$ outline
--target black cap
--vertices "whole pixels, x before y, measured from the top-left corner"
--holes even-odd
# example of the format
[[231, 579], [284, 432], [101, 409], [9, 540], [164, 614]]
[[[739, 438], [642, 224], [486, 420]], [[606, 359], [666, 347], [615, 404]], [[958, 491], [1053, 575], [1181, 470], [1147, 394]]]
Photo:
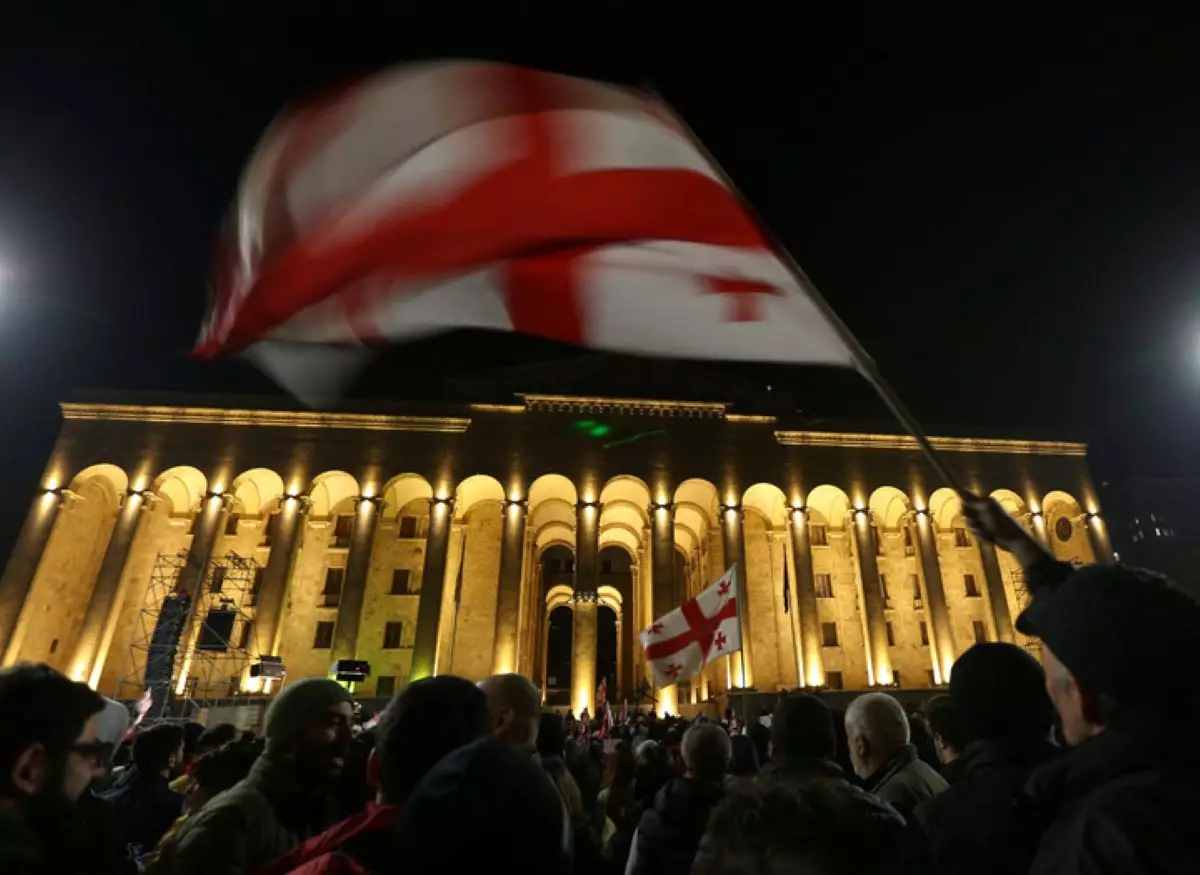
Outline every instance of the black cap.
[[827, 705], [819, 698], [808, 693], [796, 692], [785, 697], [778, 702], [775, 708], [770, 729], [770, 742], [784, 757], [834, 758], [837, 747], [837, 738], [832, 715]]
[[1200, 602], [1164, 576], [1147, 570], [1120, 565], [1091, 565], [1074, 569], [1059, 585], [1038, 591], [1029, 607], [1019, 616], [1016, 625], [1019, 632], [1041, 638], [1059, 661], [1083, 684], [1094, 692], [1111, 696], [1118, 704], [1141, 702], [1151, 704], [1161, 701], [1164, 694], [1190, 684], [1193, 660], [1200, 651]]

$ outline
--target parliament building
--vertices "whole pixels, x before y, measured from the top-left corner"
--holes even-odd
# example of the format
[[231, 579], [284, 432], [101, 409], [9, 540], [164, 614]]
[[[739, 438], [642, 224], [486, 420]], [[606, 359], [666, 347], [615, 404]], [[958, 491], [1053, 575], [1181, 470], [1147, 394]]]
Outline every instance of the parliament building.
[[[364, 698], [386, 698], [414, 679], [449, 672], [475, 681], [495, 672], [523, 672], [544, 689], [547, 703], [594, 710], [598, 681], [607, 677], [610, 700], [655, 700], [658, 710], [676, 713], [735, 690], [929, 688], [945, 684], [956, 656], [976, 641], [1009, 641], [1037, 649], [1013, 628], [1026, 596], [1017, 564], [969, 534], [956, 493], [938, 482], [911, 438], [900, 434], [811, 430], [780, 416], [744, 414], [723, 403], [525, 394], [501, 403], [393, 407], [385, 413], [303, 412], [267, 403], [63, 403], [62, 428], [0, 584], [0, 645], [5, 663], [43, 661], [109, 696], [136, 700], [153, 681], [169, 684], [174, 697], [210, 701], [270, 696], [285, 679], [328, 674], [337, 659], [365, 659], [371, 672], [354, 690]], [[1082, 443], [941, 436], [931, 440], [969, 489], [994, 496], [1062, 560], [1111, 561], [1111, 548]], [[654, 690], [638, 642], [639, 631], [717, 579], [729, 565], [739, 570], [744, 647], [676, 687]]]

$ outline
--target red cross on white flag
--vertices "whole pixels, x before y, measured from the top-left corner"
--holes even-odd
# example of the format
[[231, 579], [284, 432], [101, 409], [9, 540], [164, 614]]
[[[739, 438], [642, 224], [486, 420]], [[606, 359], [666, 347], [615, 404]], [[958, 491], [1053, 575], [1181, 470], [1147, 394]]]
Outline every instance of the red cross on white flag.
[[233, 212], [235, 220], [219, 247], [213, 306], [196, 350], [201, 357], [245, 349], [282, 383], [309, 400], [326, 400], [358, 365], [367, 345], [466, 327], [523, 332], [583, 345], [644, 355], [853, 365], [851, 352], [800, 276], [783, 262], [700, 147], [662, 105], [647, 96], [604, 84], [492, 63], [442, 62], [386, 71], [284, 115], [270, 127], [245, 171]]
[[707, 663], [741, 649], [741, 631], [738, 607], [738, 585], [735, 565], [713, 584], [694, 598], [662, 617], [641, 633], [640, 639], [656, 684], [666, 686], [695, 676]]

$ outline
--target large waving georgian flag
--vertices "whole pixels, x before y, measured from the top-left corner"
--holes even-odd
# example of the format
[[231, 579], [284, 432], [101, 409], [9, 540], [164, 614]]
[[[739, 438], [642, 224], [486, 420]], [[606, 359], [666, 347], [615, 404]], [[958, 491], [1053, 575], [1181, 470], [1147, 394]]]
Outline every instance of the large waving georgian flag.
[[599, 348], [647, 355], [852, 365], [851, 355], [828, 319], [803, 290], [803, 281], [779, 259], [724, 178], [664, 106], [643, 95], [599, 83], [492, 63], [442, 62], [387, 71], [287, 112], [268, 129], [243, 175], [229, 229], [220, 242], [212, 308], [195, 352], [204, 357], [243, 349], [286, 386], [308, 400], [330, 399], [352, 375], [372, 345], [462, 327], [516, 331]]
[[695, 676], [709, 662], [741, 649], [741, 629], [738, 610], [738, 584], [735, 566], [731, 566], [720, 579], [695, 597], [657, 620], [640, 634], [645, 657], [657, 685], [668, 686]]

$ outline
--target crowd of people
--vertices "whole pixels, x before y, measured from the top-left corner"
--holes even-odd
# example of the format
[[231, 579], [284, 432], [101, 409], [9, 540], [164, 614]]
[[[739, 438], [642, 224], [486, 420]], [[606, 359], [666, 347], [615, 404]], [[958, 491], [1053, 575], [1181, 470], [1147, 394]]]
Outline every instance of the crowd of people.
[[413, 682], [365, 729], [345, 687], [326, 678], [288, 682], [269, 706], [261, 738], [226, 725], [158, 723], [131, 734], [129, 710], [43, 665], [19, 665], [0, 672], [0, 871], [6, 875], [307, 875], [473, 871], [731, 875], [745, 873], [1175, 873], [1200, 867], [1200, 833], [1189, 821], [1200, 764], [1191, 738], [1200, 709], [1190, 681], [1190, 660], [1200, 649], [1200, 600], [1153, 573], [1116, 566], [1074, 567], [1057, 562], [993, 501], [973, 500], [966, 507], [975, 532], [1013, 553], [1024, 567], [1033, 599], [1017, 628], [1042, 640], [1042, 663], [1012, 643], [977, 643], [955, 661], [947, 691], [910, 714], [887, 692], [867, 692], [836, 713], [817, 695], [799, 691], [780, 697], [772, 712], [747, 721], [668, 718], [637, 712], [600, 733], [543, 710], [539, 690], [523, 675], [496, 675], [477, 684], [449, 675]]

